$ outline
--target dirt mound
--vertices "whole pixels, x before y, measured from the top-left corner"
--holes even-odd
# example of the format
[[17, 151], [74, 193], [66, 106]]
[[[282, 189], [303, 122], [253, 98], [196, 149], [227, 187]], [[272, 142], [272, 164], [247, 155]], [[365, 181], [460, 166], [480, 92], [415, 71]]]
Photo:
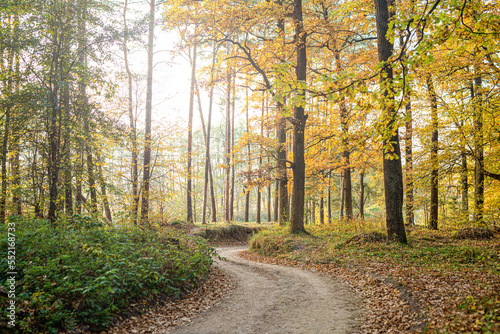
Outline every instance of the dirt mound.
[[491, 239], [495, 236], [492, 230], [485, 228], [465, 228], [460, 230], [456, 233], [454, 237], [457, 239], [465, 239], [478, 240]]
[[243, 242], [247, 242], [250, 237], [255, 233], [259, 232], [263, 228], [255, 227], [249, 227], [238, 225], [230, 225], [228, 226], [210, 229], [200, 230], [194, 234], [210, 241], [218, 242], [229, 241]]
[[351, 243], [356, 244], [360, 244], [370, 242], [368, 243], [382, 242], [386, 242], [387, 238], [385, 234], [382, 233], [377, 231], [372, 231], [374, 232], [365, 233], [352, 237], [345, 242], [344, 245], [350, 244]]

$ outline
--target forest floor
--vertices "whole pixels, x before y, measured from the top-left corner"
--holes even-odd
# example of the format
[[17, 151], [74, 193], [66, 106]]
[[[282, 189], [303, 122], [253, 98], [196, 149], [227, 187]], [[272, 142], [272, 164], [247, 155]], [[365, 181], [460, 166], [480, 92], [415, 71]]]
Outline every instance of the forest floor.
[[[199, 289], [183, 300], [155, 308], [141, 316], [129, 318], [106, 333], [173, 333], [366, 333], [500, 333], [500, 240], [498, 230], [492, 239], [484, 240], [459, 239], [449, 231], [431, 231], [423, 229], [410, 230], [409, 245], [388, 244], [380, 233], [363, 233], [341, 241], [332, 239], [332, 230], [310, 229], [311, 234], [289, 235], [278, 228], [259, 233], [250, 243], [253, 248], [267, 249], [267, 256], [247, 251], [242, 242], [218, 241], [219, 254], [228, 260], [218, 262], [218, 268]], [[239, 248], [226, 246], [240, 243]]]

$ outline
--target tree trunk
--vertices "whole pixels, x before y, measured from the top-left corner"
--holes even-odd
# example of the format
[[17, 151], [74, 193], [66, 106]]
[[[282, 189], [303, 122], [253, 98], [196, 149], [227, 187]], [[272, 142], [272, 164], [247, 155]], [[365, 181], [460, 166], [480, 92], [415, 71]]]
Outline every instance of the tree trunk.
[[[386, 128], [388, 133], [391, 133], [390, 138], [384, 139], [383, 144], [384, 150], [390, 145], [392, 146], [394, 155], [390, 157], [383, 153], [384, 186], [385, 194], [386, 216], [386, 223], [388, 239], [397, 241], [403, 243], [407, 242], [402, 211], [403, 199], [403, 187], [401, 157], [399, 145], [399, 138], [398, 131], [396, 127], [396, 111], [394, 107], [393, 82], [393, 74], [392, 67], [387, 62], [392, 55], [393, 49], [393, 45], [387, 38], [388, 26], [392, 16], [389, 12], [387, 0], [374, 0], [377, 31], [378, 57], [379, 62], [384, 64], [381, 70], [380, 77], [380, 84], [384, 90], [383, 119], [387, 120]], [[392, 0], [391, 0], [390, 6], [394, 5]]]
[[187, 211], [187, 221], [190, 225], [194, 223], [193, 216], [192, 191], [192, 136], [193, 138], [192, 128], [194, 105], [195, 86], [196, 76], [196, 69], [197, 47], [197, 43], [195, 40], [193, 47], [191, 76], [190, 93], [189, 101], [188, 122], [187, 156], [187, 199], [186, 203]]
[[427, 81], [428, 93], [431, 109], [431, 122], [432, 126], [431, 145], [431, 168], [430, 210], [429, 229], [438, 230], [438, 210], [439, 206], [438, 199], [438, 183], [439, 173], [438, 150], [438, 129], [437, 98], [432, 77], [430, 73], [427, 76]]
[[[217, 222], [216, 213], [216, 207], [212, 173], [211, 164], [210, 152], [211, 132], [211, 123], [213, 103], [214, 79], [214, 69], [216, 57], [216, 44], [214, 41], [213, 48], [212, 63], [209, 99], [209, 107], [207, 123], [206, 144], [205, 160], [204, 193], [204, 198], [202, 222], [204, 225], [206, 222], [207, 192], [207, 180], [210, 184], [211, 200], [212, 222]], [[200, 112], [201, 114], [201, 107]]]
[[304, 148], [305, 142], [304, 138], [305, 126], [307, 118], [304, 113], [305, 92], [307, 63], [306, 46], [306, 33], [303, 26], [302, 7], [302, 0], [294, 0], [293, 18], [295, 27], [295, 41], [297, 53], [296, 78], [299, 83], [305, 86], [296, 92], [301, 100], [301, 105], [295, 105], [293, 119], [294, 124], [293, 151], [294, 160], [293, 169], [293, 187], [291, 211], [290, 228], [290, 233], [304, 232], [304, 206], [305, 184], [305, 169]]
[[462, 201], [462, 214], [465, 221], [469, 221], [469, 182], [467, 172], [468, 174], [467, 159], [467, 153], [465, 149], [465, 145], [460, 146], [460, 157], [461, 161], [460, 172], [460, 178]]
[[328, 174], [328, 196], [327, 211], [328, 223], [331, 223], [332, 219], [332, 215], [331, 198], [331, 169]]
[[98, 153], [97, 156], [97, 162], [101, 192], [106, 219], [110, 225], [112, 222], [112, 216], [110, 207], [109, 203], [109, 199], [107, 195], [105, 181], [102, 168], [102, 164], [103, 162]]
[[228, 67], [227, 72], [226, 111], [225, 147], [224, 178], [224, 220], [226, 223], [230, 222], [230, 180], [231, 148], [231, 90], [232, 84], [231, 75], [231, 71]]
[[360, 219], [364, 219], [364, 201], [365, 203], [364, 194], [364, 190], [365, 186], [364, 181], [364, 171], [361, 171], [360, 174], [360, 189], [359, 208], [359, 213]]
[[405, 124], [406, 131], [405, 134], [405, 157], [406, 161], [405, 165], [406, 183], [406, 210], [405, 208], [406, 224], [410, 226], [415, 225], [414, 216], [414, 205], [413, 162], [412, 146], [413, 138], [413, 130], [412, 113], [410, 97], [409, 91], [406, 95], [407, 95], [407, 99], [405, 108], [406, 112], [406, 116], [407, 120]]
[[320, 214], [320, 224], [323, 225], [324, 223], [324, 193], [323, 188], [321, 192], [320, 203], [320, 208], [319, 206]]
[[[231, 108], [232, 110], [231, 115], [231, 161], [234, 161], [234, 153], [232, 153], [232, 150], [234, 146], [234, 140], [235, 142], [234, 133], [235, 107], [236, 93], [236, 89], [235, 82], [236, 74], [234, 74], [232, 78], [233, 79], [232, 86], [232, 95]], [[234, 199], [235, 177], [235, 167], [233, 163], [231, 166], [231, 179], [230, 202], [230, 221], [234, 221]]]
[[64, 171], [65, 207], [65, 211], [67, 216], [72, 216], [73, 214], [72, 174], [71, 155], [71, 132], [70, 128], [71, 120], [71, 116], [69, 96], [69, 82], [64, 82], [63, 102], [65, 121], [65, 129], [64, 138], [65, 142], [64, 159]]
[[345, 195], [344, 197], [345, 192], [344, 188], [345, 184], [343, 178], [343, 171], [341, 171], [340, 176], [340, 206], [339, 215], [340, 219], [343, 219], [344, 215], [344, 201]]
[[288, 183], [286, 165], [287, 154], [286, 145], [286, 119], [282, 116], [283, 112], [283, 105], [278, 102], [277, 104], [278, 108], [278, 112], [280, 117], [278, 125], [278, 154], [277, 152], [278, 160], [278, 170], [279, 192], [279, 203], [278, 207], [279, 213], [279, 224], [284, 225], [288, 221], [289, 217]]
[[474, 80], [475, 85], [474, 90], [475, 95], [473, 99], [474, 113], [474, 139], [475, 161], [475, 190], [474, 221], [477, 223], [483, 223], [484, 199], [484, 158], [483, 135], [483, 122], [482, 99], [482, 79], [479, 75]]
[[141, 218], [144, 222], [148, 221], [149, 214], [149, 210], [151, 167], [151, 140], [152, 95], [153, 73], [153, 56], [154, 36], [155, 14], [155, 0], [150, 0], [148, 36], [147, 82], [145, 119], [144, 148], [143, 179], [143, 185], [141, 209]]
[[137, 224], [139, 200], [138, 182], [138, 156], [137, 137], [136, 124], [133, 109], [133, 93], [132, 74], [129, 67], [128, 54], [128, 48], [127, 44], [128, 40], [128, 29], [126, 15], [128, 4], [128, 0], [125, 0], [123, 13], [124, 35], [123, 45], [124, 53], [124, 60], [128, 83], [128, 112], [130, 131], [130, 138], [132, 146], [131, 159], [131, 169], [132, 191], [132, 210], [131, 210], [134, 221]]
[[[244, 222], [248, 222], [249, 220], [249, 212], [250, 192], [250, 188], [246, 189], [245, 200]], [[250, 180], [251, 164], [251, 151], [250, 142], [248, 142], [247, 147], [247, 171], [248, 175], [247, 182], [251, 181]], [[246, 132], [248, 133], [250, 132], [249, 127], [249, 108], [248, 87], [246, 90]]]

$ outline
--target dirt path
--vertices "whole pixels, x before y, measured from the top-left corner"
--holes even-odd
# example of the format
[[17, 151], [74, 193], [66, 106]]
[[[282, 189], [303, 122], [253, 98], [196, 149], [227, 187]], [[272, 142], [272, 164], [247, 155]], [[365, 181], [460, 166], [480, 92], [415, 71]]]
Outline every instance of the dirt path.
[[316, 273], [295, 268], [253, 262], [240, 258], [237, 254], [247, 248], [242, 247], [218, 248], [218, 254], [228, 261], [218, 261], [218, 266], [236, 281], [237, 287], [228, 298], [211, 310], [194, 319], [190, 324], [172, 329], [169, 333], [176, 334], [253, 334], [271, 334], [302, 333], [307, 334], [326, 333], [330, 334], [339, 333], [354, 333], [358, 332], [360, 309], [357, 297], [349, 287], [328, 277]]

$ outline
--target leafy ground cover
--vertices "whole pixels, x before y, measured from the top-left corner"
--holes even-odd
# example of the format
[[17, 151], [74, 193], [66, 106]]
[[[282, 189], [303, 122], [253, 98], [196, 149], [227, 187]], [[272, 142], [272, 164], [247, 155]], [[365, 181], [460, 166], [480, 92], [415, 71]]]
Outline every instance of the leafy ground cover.
[[[72, 221], [62, 221], [52, 228], [46, 220], [25, 220], [13, 217], [9, 220], [16, 224], [16, 283], [17, 329], [21, 332], [32, 332], [53, 333], [65, 329], [77, 328], [95, 331], [108, 327], [117, 316], [127, 310], [131, 304], [161, 298], [178, 297], [195, 288], [210, 270], [213, 260], [214, 250], [200, 238], [188, 237], [171, 229], [161, 231], [143, 230], [135, 227], [121, 228], [106, 228], [86, 217], [75, 216]], [[7, 238], [2, 237], [0, 244], [0, 287], [5, 293], [7, 286], [5, 273], [9, 271], [7, 267]], [[2, 310], [7, 307], [8, 298], [0, 298]], [[6, 226], [0, 226], [1, 235], [6, 236]], [[6, 314], [2, 312], [1, 324], [6, 324]]]
[[355, 221], [351, 223], [339, 222], [329, 225], [307, 227], [310, 234], [289, 235], [284, 228], [277, 227], [257, 234], [250, 241], [250, 252], [243, 256], [254, 260], [302, 267], [326, 273], [349, 282], [366, 301], [365, 323], [362, 330], [366, 333], [410, 332], [469, 333], [500, 333], [500, 242], [498, 232], [482, 239], [483, 233], [478, 236], [451, 229], [432, 231], [418, 227], [410, 228], [408, 246], [386, 242], [381, 223], [376, 221], [366, 222]]

